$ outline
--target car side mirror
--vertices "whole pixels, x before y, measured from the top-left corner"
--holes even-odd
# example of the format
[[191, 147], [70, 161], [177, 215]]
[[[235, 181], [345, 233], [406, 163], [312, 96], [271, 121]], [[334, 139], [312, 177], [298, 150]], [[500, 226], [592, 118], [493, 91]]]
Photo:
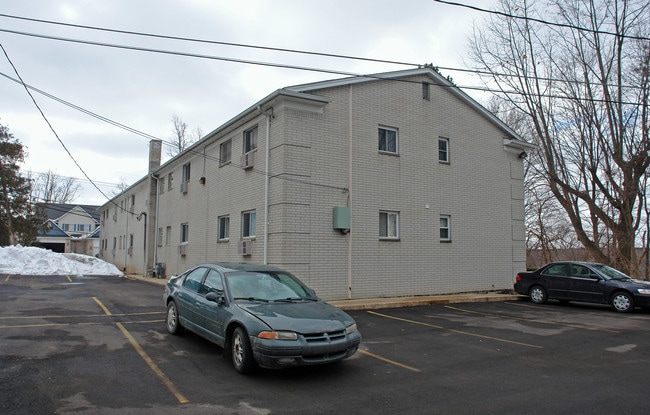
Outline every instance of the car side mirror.
[[209, 292], [206, 296], [206, 300], [214, 302], [218, 305], [222, 305], [225, 303], [225, 299], [223, 295], [224, 294], [219, 294], [213, 291]]

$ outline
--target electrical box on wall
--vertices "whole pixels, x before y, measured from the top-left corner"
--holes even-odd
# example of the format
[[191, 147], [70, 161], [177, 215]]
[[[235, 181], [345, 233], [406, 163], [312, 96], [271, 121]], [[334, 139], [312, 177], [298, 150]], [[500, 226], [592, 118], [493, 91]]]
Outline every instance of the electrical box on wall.
[[350, 228], [350, 208], [346, 207], [333, 207], [333, 228], [345, 233], [349, 232]]

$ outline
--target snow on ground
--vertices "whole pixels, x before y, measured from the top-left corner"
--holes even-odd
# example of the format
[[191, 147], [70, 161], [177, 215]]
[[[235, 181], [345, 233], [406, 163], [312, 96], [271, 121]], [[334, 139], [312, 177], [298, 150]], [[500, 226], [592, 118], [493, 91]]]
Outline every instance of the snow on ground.
[[112, 264], [91, 256], [71, 253], [62, 254], [40, 248], [32, 247], [23, 247], [19, 245], [17, 246], [0, 247], [0, 274], [38, 275], [124, 275], [121, 271]]

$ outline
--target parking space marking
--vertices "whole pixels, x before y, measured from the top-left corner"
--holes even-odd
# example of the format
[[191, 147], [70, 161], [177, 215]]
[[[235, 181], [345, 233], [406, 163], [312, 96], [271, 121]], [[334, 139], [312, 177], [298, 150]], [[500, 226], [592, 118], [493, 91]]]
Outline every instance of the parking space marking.
[[492, 340], [494, 341], [507, 343], [521, 346], [539, 349], [543, 349], [543, 346], [535, 345], [527, 343], [519, 342], [506, 339], [483, 335], [459, 330], [446, 328], [445, 327], [423, 322], [398, 317], [372, 311], [368, 311], [368, 313], [382, 317], [419, 325], [425, 326], [441, 330], [469, 336]]
[[[162, 382], [176, 398], [181, 403], [188, 403], [189, 401], [176, 387], [174, 384], [164, 373], [144, 350], [137, 341], [124, 326], [123, 324], [118, 322], [119, 323], [115, 323], [118, 328], [132, 345], [136, 351], [150, 368], [158, 377]], [[93, 299], [98, 305], [108, 316], [112, 316], [112, 314], [104, 304], [96, 297], [92, 297]]]
[[582, 325], [570, 324], [559, 322], [550, 321], [533, 319], [528, 319], [519, 317], [502, 315], [493, 313], [479, 312], [460, 308], [451, 306], [445, 306], [445, 308], [462, 312], [466, 313], [477, 314], [485, 316], [498, 317], [498, 318], [529, 322], [549, 325], [566, 327], [585, 330], [593, 330], [611, 333], [619, 333], [619, 331], [602, 328], [594, 328]]
[[388, 359], [376, 354], [369, 352], [365, 350], [359, 349], [358, 351], [363, 354], [374, 358], [385, 362], [390, 364], [410, 370], [416, 372], [421, 372], [421, 370], [401, 363]]

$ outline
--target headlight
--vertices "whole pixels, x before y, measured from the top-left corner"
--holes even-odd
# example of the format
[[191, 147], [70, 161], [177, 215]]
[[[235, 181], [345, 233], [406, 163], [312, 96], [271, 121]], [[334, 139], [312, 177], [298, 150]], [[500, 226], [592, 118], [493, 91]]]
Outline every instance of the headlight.
[[287, 340], [296, 340], [298, 335], [294, 332], [286, 331], [263, 331], [258, 334], [258, 338], [266, 339]]
[[648, 289], [638, 289], [637, 291], [641, 294], [650, 295], [650, 288]]
[[346, 334], [350, 334], [357, 331], [358, 330], [357, 325], [358, 324], [354, 323], [346, 328]]

